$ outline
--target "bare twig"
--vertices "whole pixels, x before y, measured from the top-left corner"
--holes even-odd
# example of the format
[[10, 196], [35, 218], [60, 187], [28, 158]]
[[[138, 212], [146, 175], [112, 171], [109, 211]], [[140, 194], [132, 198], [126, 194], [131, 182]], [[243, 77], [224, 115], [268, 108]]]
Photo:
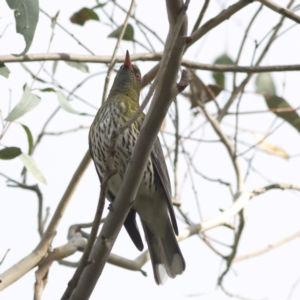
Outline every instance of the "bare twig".
[[198, 40], [203, 36], [209, 31], [217, 26], [221, 23], [228, 19], [234, 14], [252, 2], [251, 0], [241, 0], [236, 3], [230, 6], [215, 17], [213, 18], [208, 21], [193, 33], [190, 38], [191, 39], [189, 45], [190, 46]]
[[242, 191], [244, 187], [244, 182], [242, 172], [239, 163], [235, 154], [234, 148], [231, 142], [227, 136], [225, 135], [221, 129], [219, 122], [212, 117], [207, 111], [205, 107], [200, 103], [201, 106], [200, 106], [204, 114], [213, 127], [218, 136], [225, 146], [229, 154], [233, 164], [236, 173], [237, 181], [237, 187], [238, 191]]
[[[82, 47], [86, 50], [91, 54], [94, 55], [94, 53], [80, 41], [74, 36], [75, 35], [71, 33], [64, 27], [56, 20], [56, 25], [59, 27], [70, 36]], [[45, 15], [51, 20], [52, 20], [52, 17], [46, 12], [42, 9], [40, 7], [40, 11]]]
[[113, 54], [111, 58], [110, 63], [105, 80], [105, 82], [102, 99], [102, 104], [106, 99], [108, 86], [113, 69], [116, 62], [116, 55], [118, 51], [119, 47], [125, 32], [129, 19], [134, 7], [135, 1], [136, 0], [132, 0], [131, 3], [130, 7], [128, 11], [122, 27], [122, 29], [118, 38]]
[[[249, 73], [248, 75], [236, 89], [235, 88], [229, 99], [222, 110], [221, 111], [218, 116], [219, 123], [226, 114], [231, 105], [238, 95], [240, 93], [244, 90], [244, 88], [250, 80], [253, 74], [254, 73]], [[281, 27], [282, 27], [285, 17], [283, 16], [275, 27], [273, 33], [270, 38], [255, 64], [256, 68], [260, 64], [263, 59], [268, 51], [270, 47], [276, 38], [278, 32]], [[288, 5], [287, 7], [289, 8], [295, 0], [291, 0]]]
[[2, 258], [2, 260], [0, 262], [0, 267], [2, 265], [10, 250], [11, 249], [7, 249], [7, 250]]
[[44, 132], [43, 135], [54, 135], [56, 136], [70, 133], [78, 131], [84, 129], [88, 129], [91, 127], [89, 126], [85, 126], [81, 125], [75, 128], [63, 131], [57, 132]]
[[287, 300], [291, 300], [292, 298], [292, 294], [293, 296], [294, 291], [299, 284], [300, 282], [300, 277], [294, 282], [293, 286], [292, 286], [289, 294]]
[[296, 14], [291, 10], [287, 8], [281, 6], [271, 0], [259, 0], [262, 4], [266, 6], [272, 10], [300, 24], [300, 16]]
[[48, 227], [43, 235], [41, 240], [35, 249], [28, 255], [0, 275], [0, 279], [2, 282], [0, 285], [0, 290], [2, 290], [20, 278], [34, 267], [40, 263], [47, 253], [51, 242], [56, 232], [57, 227], [72, 196], [82, 176], [88, 165], [91, 160], [89, 150], [87, 152], [79, 165], [66, 189], [66, 190], [52, 218]]
[[[131, 18], [137, 22], [137, 24], [141, 25], [142, 26], [154, 36], [159, 40], [162, 45], [164, 45], [164, 41], [150, 28], [142, 22], [139, 20], [133, 15], [131, 15]], [[112, 3], [124, 12], [127, 13], [127, 9], [126, 11], [120, 4], [115, 1]]]
[[38, 200], [38, 231], [41, 237], [42, 237], [44, 231], [44, 227], [43, 208], [43, 197], [38, 185], [29, 185], [16, 181], [1, 173], [0, 174], [0, 175], [6, 178], [9, 182], [12, 182], [16, 185], [9, 185], [7, 186], [14, 187], [19, 187], [23, 189], [30, 190], [36, 193]]
[[[261, 5], [255, 13], [252, 18], [248, 26], [245, 31], [243, 39], [241, 43], [237, 57], [235, 63], [235, 65], [238, 65], [241, 55], [243, 49], [251, 27], [259, 13], [262, 9], [263, 5]], [[237, 87], [236, 86], [236, 73], [234, 73], [233, 80], [233, 88]]]
[[179, 202], [178, 195], [178, 165], [179, 145], [179, 117], [178, 104], [177, 99], [174, 100], [175, 112], [175, 117], [174, 121], [175, 131], [174, 137], [175, 135], [175, 142], [174, 159], [174, 163], [173, 161], [174, 167], [174, 197], [176, 202]]
[[264, 248], [250, 253], [238, 256], [233, 259], [232, 263], [236, 263], [240, 261], [258, 256], [268, 252], [289, 242], [296, 238], [300, 237], [300, 231], [297, 231], [297, 232], [275, 243], [271, 244]]
[[191, 34], [192, 34], [197, 30], [200, 25], [206, 11], [208, 7], [210, 0], [205, 0], [205, 1], [198, 17], [198, 18], [195, 23]]
[[[109, 168], [106, 168], [105, 176], [101, 185], [101, 189], [97, 208], [92, 226], [92, 229], [88, 239], [88, 241], [85, 247], [84, 252], [77, 268], [71, 280], [69, 281], [68, 286], [62, 297], [62, 300], [69, 299], [73, 291], [76, 287], [84, 269], [90, 263], [89, 258], [91, 252], [98, 232], [104, 207], [106, 194], [110, 178], [116, 174], [116, 171], [109, 170]], [[85, 224], [85, 226], [90, 227], [89, 224]], [[75, 233], [75, 237], [76, 235], [78, 233]], [[70, 229], [69, 234], [70, 236]]]
[[286, 189], [290, 189], [300, 191], [300, 186], [295, 185], [291, 184], [288, 184], [281, 183], [277, 184], [272, 184], [256, 190], [252, 191], [252, 197], [260, 195], [272, 189], [279, 189], [283, 190]]

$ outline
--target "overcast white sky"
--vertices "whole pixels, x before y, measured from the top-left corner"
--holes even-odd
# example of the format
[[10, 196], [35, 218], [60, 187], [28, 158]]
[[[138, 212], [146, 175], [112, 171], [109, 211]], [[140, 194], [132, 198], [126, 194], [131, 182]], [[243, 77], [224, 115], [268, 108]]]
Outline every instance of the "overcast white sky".
[[[189, 299], [230, 299], [220, 290], [215, 291], [218, 276], [224, 268], [224, 264], [197, 236], [179, 243], [187, 264], [185, 273], [173, 280], [169, 279], [164, 286], [155, 286], [150, 261], [142, 268], [149, 276], [107, 265], [90, 299]], [[238, 263], [230, 271], [224, 281], [225, 287], [234, 294], [239, 294], [251, 299], [287, 299], [292, 286], [300, 276], [300, 241], [298, 239], [265, 255]], [[299, 216], [300, 206], [299, 195], [290, 192], [272, 191], [251, 201], [246, 210], [246, 225], [238, 251], [238, 255], [258, 250], [299, 230]], [[34, 193], [6, 187], [5, 181], [0, 178], [0, 258], [9, 247], [10, 252], [0, 269], [1, 273], [30, 252], [40, 240], [37, 231], [37, 200]], [[34, 154], [34, 158], [46, 178], [48, 185], [41, 185], [45, 203], [53, 213], [71, 177], [87, 149], [87, 129], [76, 133], [56, 137], [46, 136]], [[254, 3], [211, 32], [188, 51], [184, 57], [205, 63], [210, 63], [225, 51], [235, 59], [245, 28], [260, 4]], [[60, 10], [58, 21], [98, 55], [110, 55], [114, 48], [116, 39], [105, 39], [112, 29], [98, 22], [87, 22], [84, 27], [70, 24], [69, 17], [83, 6], [90, 7], [96, 4], [93, 0], [51, 1], [40, 0], [40, 7], [53, 16]], [[65, 243], [69, 226], [76, 223], [90, 222], [93, 218], [99, 191], [98, 179], [92, 163], [79, 185], [60, 225], [52, 246], [59, 246]], [[197, 154], [197, 167], [207, 175], [235, 183], [233, 169], [224, 147], [202, 143]], [[253, 165], [273, 182], [283, 182], [299, 184], [299, 157], [288, 161], [258, 152]], [[232, 199], [227, 189], [214, 183], [209, 183], [196, 177], [203, 220], [217, 215], [220, 209], [230, 206]], [[278, 39], [261, 65], [300, 64], [299, 26]], [[11, 91], [12, 107], [20, 100], [24, 83], [31, 84], [32, 80], [19, 64], [7, 64], [11, 72], [9, 79], [0, 76], [0, 106], [3, 116], [7, 117], [9, 96]], [[136, 15], [164, 39], [168, 31], [168, 23], [164, 1], [138, 0]], [[43, 97], [39, 106], [18, 121], [30, 127], [35, 139], [47, 117], [58, 105], [55, 94], [35, 92]], [[255, 39], [260, 40], [280, 18], [266, 7], [252, 29], [241, 60], [241, 65], [250, 65]], [[74, 270], [54, 263], [50, 271], [48, 284], [43, 295], [44, 300], [60, 299]], [[273, 75], [279, 95], [285, 97], [293, 107], [299, 106], [299, 72], [278, 74]], [[300, 153], [299, 133], [288, 125], [284, 125], [267, 141], [282, 147], [291, 155]], [[32, 299], [34, 270], [1, 293], [1, 299]], [[84, 116], [80, 117], [61, 111], [50, 125], [47, 131], [55, 132], [91, 124], [93, 118]], [[45, 53], [51, 33], [50, 20], [40, 13], [40, 18], [32, 45], [28, 53]], [[49, 52], [59, 52], [89, 54], [72, 39], [56, 26], [55, 37]], [[100, 105], [105, 75], [94, 77], [76, 93], [96, 106]], [[64, 87], [70, 90], [88, 75], [68, 66], [63, 62], [58, 62], [57, 79]], [[12, 24], [0, 41], [0, 55], [21, 52], [24, 46], [23, 38], [15, 33], [15, 28]], [[267, 131], [274, 118], [272, 114], [262, 114], [255, 116], [240, 117], [240, 126], [263, 133]], [[112, 251], [117, 254], [133, 259], [140, 255], [123, 229]], [[12, 124], [3, 142], [6, 146], [18, 146], [27, 152], [27, 140], [22, 128], [16, 124]], [[241, 111], [266, 109], [263, 97], [252, 94], [255, 86], [250, 82], [241, 105]], [[191, 186], [187, 185], [182, 194], [183, 210], [188, 211], [193, 222], [200, 222]], [[18, 180], [22, 165], [19, 159], [11, 161], [0, 161], [0, 172]], [[179, 97], [181, 119], [180, 126], [183, 130], [192, 119], [189, 102]], [[0, 33], [9, 22], [14, 23], [13, 14], [3, 0], [0, 4]], [[188, 12], [190, 32], [204, 1], [192, 0]], [[213, 0], [210, 5], [205, 21], [219, 13], [223, 6], [227, 7], [234, 2]], [[262, 178], [254, 174], [249, 177], [245, 188], [250, 191], [268, 184]], [[208, 233], [214, 237], [228, 242], [231, 235], [228, 229], [220, 228]], [[95, 114], [96, 110], [75, 99], [71, 105], [78, 110]], [[228, 124], [234, 124], [234, 117], [225, 117], [222, 127], [226, 133], [233, 134]], [[197, 73], [206, 84], [213, 82], [210, 72], [201, 71]], [[119, 54], [124, 54], [126, 49], [134, 53], [131, 42], [122, 42]], [[146, 73], [155, 63], [138, 62], [142, 74]], [[114, 16], [120, 26], [124, 20], [125, 15], [116, 8]], [[89, 64], [91, 74], [105, 69], [103, 65]], [[216, 139], [210, 127], [206, 126], [205, 139]], [[247, 132], [240, 138], [254, 143], [255, 139]], [[228, 93], [224, 91], [219, 97], [222, 106], [228, 98]], [[36, 73], [40, 63], [26, 63]], [[300, 299], [300, 285], [294, 292], [292, 299]], [[153, 38], [154, 49], [161, 52], [162, 46]], [[124, 7], [129, 8], [130, 1], [119, 1]], [[136, 30], [136, 39], [144, 40], [142, 34]], [[172, 130], [171, 122], [167, 119], [167, 132]], [[107, 21], [104, 14], [99, 10], [100, 20]], [[46, 68], [51, 72], [52, 62], [46, 62]], [[140, 46], [135, 47], [136, 52], [146, 52]], [[32, 88], [47, 87], [36, 82]], [[28, 182], [33, 184], [37, 181], [29, 175]], [[77, 261], [81, 254], [77, 254], [69, 260]], [[286, 21], [284, 28], [290, 27], [293, 21]], [[244, 173], [248, 167], [241, 159]], [[185, 172], [184, 164], [180, 164], [181, 174]], [[208, 109], [213, 112], [215, 107], [209, 103]], [[231, 89], [231, 75], [226, 88]], [[107, 5], [106, 10], [111, 12], [111, 5]], [[41, 77], [50, 80], [44, 72]], [[205, 132], [199, 131], [199, 138]], [[187, 227], [179, 222], [181, 228]], [[287, 1], [276, 1], [282, 4]]]

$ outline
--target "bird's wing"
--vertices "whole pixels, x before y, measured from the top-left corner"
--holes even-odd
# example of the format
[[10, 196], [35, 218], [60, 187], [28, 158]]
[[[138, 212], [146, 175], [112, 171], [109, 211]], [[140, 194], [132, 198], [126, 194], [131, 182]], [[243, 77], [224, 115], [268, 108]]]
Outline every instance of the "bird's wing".
[[[124, 223], [124, 226], [133, 242], [138, 249], [138, 250], [142, 251], [144, 247], [138, 227], [136, 221], [136, 211], [132, 209], [131, 209], [128, 214]], [[89, 146], [91, 158], [93, 159], [96, 171], [98, 175], [100, 183], [102, 183], [102, 179], [100, 175], [93, 156], [92, 147], [90, 139], [89, 140]], [[106, 197], [110, 202], [113, 202], [115, 198], [115, 195], [108, 189], [107, 188]]]
[[[154, 143], [150, 156], [154, 168], [155, 174], [156, 172], [164, 188], [166, 195], [168, 207], [169, 212], [172, 225], [175, 233], [178, 235], [178, 228], [174, 210], [172, 202], [172, 195], [170, 181], [168, 172], [163, 152], [159, 138], [157, 137]], [[144, 120], [144, 116], [137, 121], [140, 131]]]
[[161, 182], [164, 188], [167, 198], [168, 207], [172, 225], [175, 233], [178, 235], [178, 228], [173, 207], [172, 200], [171, 188], [170, 181], [166, 164], [162, 148], [160, 142], [159, 138], [157, 137], [154, 143], [154, 145], [150, 156], [155, 170], [159, 176]]

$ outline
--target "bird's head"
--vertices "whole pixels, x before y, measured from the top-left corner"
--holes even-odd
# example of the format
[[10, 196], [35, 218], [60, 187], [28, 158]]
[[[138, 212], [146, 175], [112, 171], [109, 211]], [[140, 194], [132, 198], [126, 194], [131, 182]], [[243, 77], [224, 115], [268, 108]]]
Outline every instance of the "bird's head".
[[140, 92], [141, 84], [141, 75], [140, 71], [137, 66], [131, 64], [130, 56], [128, 51], [126, 51], [126, 55], [124, 63], [120, 68], [116, 76], [112, 87], [110, 93], [110, 95], [121, 94], [126, 95], [132, 99], [133, 100], [138, 101]]

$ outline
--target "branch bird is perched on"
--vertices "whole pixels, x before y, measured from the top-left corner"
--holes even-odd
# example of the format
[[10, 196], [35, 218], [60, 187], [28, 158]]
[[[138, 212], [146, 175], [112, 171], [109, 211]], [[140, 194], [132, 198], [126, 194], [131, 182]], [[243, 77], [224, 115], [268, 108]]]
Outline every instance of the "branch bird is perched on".
[[[139, 214], [146, 238], [151, 258], [156, 284], [164, 283], [166, 272], [169, 277], [173, 278], [185, 271], [185, 262], [176, 239], [174, 232], [178, 235], [178, 228], [172, 204], [170, 181], [160, 141], [157, 137], [146, 166], [141, 183], [132, 207], [124, 223], [125, 228], [138, 249], [143, 251], [143, 244], [136, 221], [136, 212]], [[116, 76], [108, 97], [99, 110], [92, 124], [89, 134], [89, 147], [100, 181], [104, 179], [107, 158], [109, 154], [110, 141], [112, 132], [121, 126], [134, 115], [139, 106], [139, 98], [141, 82], [141, 72], [136, 66], [131, 64], [130, 57], [127, 50], [125, 61], [119, 70]], [[145, 117], [143, 112], [138, 119], [117, 138], [113, 163], [113, 167], [117, 172], [109, 181], [107, 197], [110, 201], [114, 200], [121, 185], [127, 166], [132, 154]]]

